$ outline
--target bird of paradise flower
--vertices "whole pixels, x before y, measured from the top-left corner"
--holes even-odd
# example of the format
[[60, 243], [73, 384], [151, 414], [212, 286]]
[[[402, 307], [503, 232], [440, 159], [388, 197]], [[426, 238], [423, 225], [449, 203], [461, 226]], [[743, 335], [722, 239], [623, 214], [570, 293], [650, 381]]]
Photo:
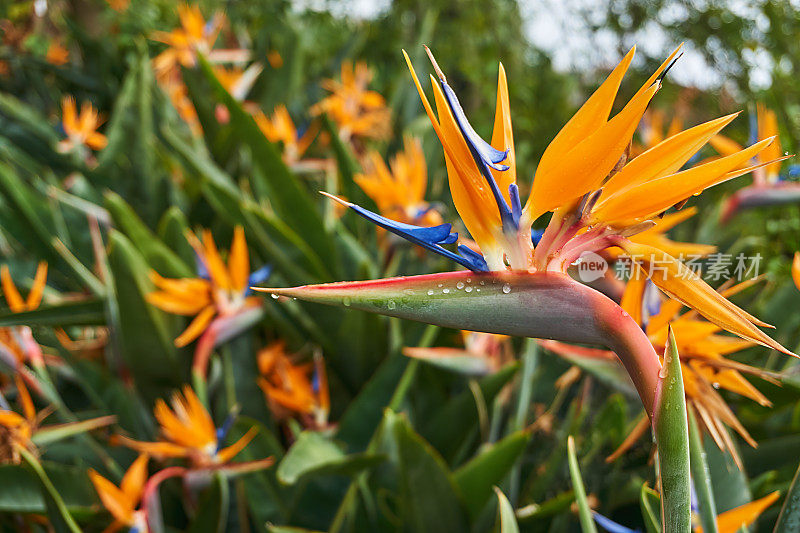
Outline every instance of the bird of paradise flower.
[[243, 228], [236, 226], [227, 264], [222, 258], [209, 230], [202, 231], [202, 242], [191, 231], [185, 235], [196, 253], [198, 278], [166, 279], [153, 270], [150, 277], [157, 289], [145, 297], [149, 303], [166, 312], [194, 317], [186, 329], [175, 340], [176, 347], [184, 347], [199, 338], [194, 357], [193, 370], [196, 376], [204, 379], [209, 358], [214, 347], [230, 339], [250, 327], [260, 319], [263, 312], [261, 299], [250, 296], [250, 286], [268, 279], [271, 272], [269, 264], [251, 273], [248, 249]]
[[305, 423], [306, 427], [321, 428], [326, 427], [330, 406], [330, 400], [326, 369], [321, 355], [315, 355], [313, 363], [299, 364], [295, 363], [290, 355], [286, 353], [285, 342], [277, 341], [259, 351], [257, 360], [260, 376], [257, 383], [262, 390], [272, 411], [278, 419], [283, 420], [297, 414]]
[[346, 61], [341, 64], [340, 80], [327, 79], [321, 84], [330, 94], [311, 108], [312, 115], [327, 114], [338, 125], [340, 138], [351, 141], [354, 137], [377, 139], [387, 139], [390, 133], [391, 114], [382, 95], [367, 88], [372, 78], [372, 72], [364, 62], [353, 63]]
[[[431, 227], [402, 224], [345, 201], [340, 202], [376, 224], [465, 267], [470, 271], [361, 282], [352, 282], [262, 291], [328, 304], [339, 305], [461, 329], [607, 345], [619, 355], [634, 382], [649, 415], [653, 414], [660, 388], [660, 362], [649, 340], [636, 323], [612, 301], [567, 277], [564, 272], [582, 253], [618, 246], [629, 255], [640, 258], [639, 263], [648, 274], [656, 265], [665, 274], [653, 280], [661, 289], [717, 325], [750, 341], [791, 353], [756, 327], [766, 325], [724, 298], [678, 260], [652, 245], [635, 243], [628, 238], [649, 228], [661, 213], [709, 187], [751, 171], [763, 165], [741, 166], [773, 141], [767, 138], [734, 154], [687, 170], [680, 170], [688, 159], [737, 115], [716, 119], [673, 135], [629, 162], [625, 155], [635, 129], [679, 50], [661, 65], [616, 116], [608, 118], [619, 84], [633, 57], [633, 48], [603, 83], [550, 143], [539, 163], [528, 200], [523, 206], [517, 185], [511, 116], [505, 71], [500, 67], [492, 144], [485, 142], [472, 128], [439, 66], [430, 54], [438, 79], [431, 76], [438, 116], [433, 111], [406, 54], [407, 61], [425, 109], [444, 148], [449, 183], [455, 206], [480, 252], [462, 245], [454, 252], [443, 247], [458, 240], [449, 223]], [[554, 213], [537, 247], [531, 240], [531, 223], [550, 210]]]

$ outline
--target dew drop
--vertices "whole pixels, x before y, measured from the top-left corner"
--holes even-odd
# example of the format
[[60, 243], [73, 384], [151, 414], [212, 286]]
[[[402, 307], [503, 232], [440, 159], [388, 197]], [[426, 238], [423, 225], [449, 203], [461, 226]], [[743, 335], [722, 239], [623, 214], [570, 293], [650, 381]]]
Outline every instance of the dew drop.
[[485, 285], [485, 281], [483, 280], [481, 280], [480, 283], [480, 285], [483, 285], [481, 286]]
[[434, 290], [430, 289], [427, 291], [427, 295], [431, 296], [434, 295]]
[[443, 286], [444, 285], [440, 283], [439, 285], [438, 283], [438, 288], [442, 288]]
[[473, 288], [472, 286], [466, 286], [464, 290], [465, 290], [466, 293], [468, 293], [472, 292]]
[[471, 278], [466, 278], [466, 282], [469, 283], [471, 283], [472, 279], [471, 281]]
[[464, 288], [465, 286], [466, 285], [462, 282], [460, 281], [456, 284], [456, 288], [459, 289], [459, 290]]
[[269, 295], [271, 296], [271, 298], [275, 300], [277, 300], [281, 297], [277, 294], [273, 293]]
[[713, 382], [712, 385], [714, 388], [715, 389], [719, 389], [720, 387], [720, 383], [716, 382]]
[[511, 288], [510, 284], [506, 284], [508, 283], [504, 284], [502, 288], [502, 292], [505, 294], [507, 294], [511, 292]]
[[480, 288], [476, 288], [476, 292], [480, 292], [481, 289]]
[[394, 300], [389, 300], [387, 303], [387, 308], [390, 310], [392, 310], [396, 308], [396, 304]]
[[450, 289], [448, 288], [444, 288], [442, 291], [443, 294], [447, 294], [450, 293]]
[[347, 297], [344, 297], [342, 302], [345, 307], [349, 307], [351, 304], [351, 298]]

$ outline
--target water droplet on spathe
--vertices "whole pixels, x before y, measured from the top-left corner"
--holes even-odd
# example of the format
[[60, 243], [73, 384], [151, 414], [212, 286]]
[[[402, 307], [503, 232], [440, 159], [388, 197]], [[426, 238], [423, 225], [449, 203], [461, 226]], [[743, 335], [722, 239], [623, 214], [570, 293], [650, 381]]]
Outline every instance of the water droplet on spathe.
[[394, 300], [390, 300], [387, 302], [387, 306], [389, 310], [392, 310], [396, 308], [396, 304]]
[[450, 289], [446, 288], [445, 287], [442, 291], [443, 294], [448, 294], [450, 291]]
[[351, 298], [347, 297], [345, 297], [342, 302], [345, 307], [349, 307], [351, 304]]
[[275, 300], [277, 300], [281, 297], [277, 294], [273, 293], [269, 295], [271, 296], [271, 298]]
[[507, 294], [511, 292], [511, 288], [510, 284], [506, 283], [507, 284], [504, 284], [502, 288], [502, 292], [505, 294]]
[[466, 286], [464, 290], [465, 290], [466, 293], [468, 293], [472, 292], [473, 288], [472, 286]]
[[427, 295], [431, 296], [434, 295], [434, 290], [430, 289], [427, 291]]
[[456, 288], [459, 289], [459, 290], [464, 288], [465, 286], [466, 285], [462, 282], [460, 281], [456, 284]]

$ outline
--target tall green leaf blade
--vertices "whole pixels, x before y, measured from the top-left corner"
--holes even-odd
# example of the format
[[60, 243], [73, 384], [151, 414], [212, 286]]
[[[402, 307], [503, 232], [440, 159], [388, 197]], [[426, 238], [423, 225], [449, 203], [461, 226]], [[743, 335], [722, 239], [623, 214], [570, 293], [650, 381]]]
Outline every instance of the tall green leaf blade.
[[573, 437], [569, 436], [567, 442], [568, 464], [578, 510], [579, 519], [583, 533], [596, 533], [597, 531], [589, 504], [587, 498], [580, 471]]
[[670, 327], [669, 336], [665, 352], [660, 395], [656, 405], [654, 426], [659, 455], [660, 475], [662, 491], [662, 506], [663, 526], [666, 533], [689, 531], [691, 526], [691, 489], [688, 421], [680, 360], [673, 332]]
[[519, 533], [519, 527], [514, 510], [512, 506], [504, 494], [497, 487], [493, 487], [498, 499], [498, 512], [500, 524], [500, 533]]
[[702, 442], [702, 437], [693, 411], [688, 411], [690, 456], [692, 479], [697, 497], [700, 519], [704, 532], [717, 533], [717, 513], [712, 484], [705, 453]]

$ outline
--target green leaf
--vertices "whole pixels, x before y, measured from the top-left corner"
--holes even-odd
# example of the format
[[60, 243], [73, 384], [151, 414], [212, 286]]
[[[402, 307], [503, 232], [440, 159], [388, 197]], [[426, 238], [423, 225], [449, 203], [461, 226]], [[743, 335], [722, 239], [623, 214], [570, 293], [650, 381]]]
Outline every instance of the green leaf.
[[218, 99], [227, 107], [231, 117], [232, 130], [237, 138], [250, 148], [254, 162], [260, 167], [261, 173], [268, 182], [271, 204], [280, 218], [306, 241], [319, 255], [332, 263], [336, 262], [335, 250], [326, 234], [322, 220], [315, 205], [296, 177], [283, 162], [282, 156], [275, 145], [267, 140], [252, 117], [245, 111], [240, 102], [236, 101], [218, 81], [210, 64], [202, 56], [199, 61], [199, 65], [209, 81]]
[[353, 475], [367, 468], [372, 467], [386, 460], [384, 456], [366, 453], [361, 453], [346, 455], [336, 443], [318, 432], [304, 431], [299, 435], [297, 440], [287, 452], [277, 469], [278, 480], [286, 484], [294, 484], [304, 476], [314, 474], [324, 474]]
[[498, 513], [500, 524], [500, 533], [519, 533], [519, 527], [517, 523], [516, 516], [513, 508], [508, 500], [501, 490], [495, 486], [494, 489], [498, 499]]
[[[422, 433], [436, 449], [440, 451], [445, 458], [452, 458], [467, 436], [478, 424], [478, 412], [474, 397], [471, 391], [467, 390], [449, 400], [436, 414], [427, 420]], [[519, 367], [519, 363], [512, 363], [507, 365], [494, 374], [481, 379], [478, 383], [483, 397], [487, 404], [491, 403], [503, 387], [513, 378]]]
[[403, 522], [405, 531], [463, 532], [467, 529], [466, 516], [458, 497], [452, 477], [440, 455], [411, 428], [405, 418], [387, 410], [387, 428], [394, 440], [396, 447], [401, 505], [399, 515]]
[[173, 331], [168, 321], [171, 317], [147, 302], [144, 296], [155, 289], [149, 278], [150, 270], [145, 261], [128, 239], [119, 232], [112, 230], [109, 235], [109, 265], [113, 274], [115, 291], [119, 310], [119, 324], [115, 324], [121, 341], [119, 345], [124, 359], [131, 370], [138, 385], [149, 395], [158, 395], [181, 384], [178, 362], [178, 355], [173, 343]]
[[15, 313], [9, 312], [0, 313], [0, 327], [23, 325], [57, 327], [104, 325], [106, 322], [103, 301], [95, 299], [88, 299], [51, 305], [44, 305], [34, 310]]
[[[0, 466], [0, 513], [32, 513], [43, 514], [47, 511], [40, 483], [34, 472], [20, 465], [5, 464]], [[52, 463], [44, 463], [43, 467], [58, 492], [63, 495], [64, 503], [71, 513], [78, 516], [88, 514], [97, 501], [92, 487], [84, 469]]]
[[660, 475], [662, 491], [662, 512], [665, 533], [689, 531], [691, 525], [690, 466], [688, 424], [684, 390], [679, 356], [673, 332], [670, 327], [669, 338], [665, 349], [663, 375], [654, 415], [654, 426], [659, 455]]
[[150, 266], [161, 275], [174, 278], [191, 277], [195, 275], [193, 269], [186, 263], [172, 250], [159, 239], [143, 222], [132, 208], [127, 204], [123, 198], [115, 193], [108, 191], [105, 195], [105, 204], [117, 228], [128, 237]]
[[490, 498], [492, 490], [492, 486], [502, 481], [510, 471], [524, 451], [531, 438], [531, 434], [527, 431], [518, 431], [487, 447], [478, 455], [455, 471], [453, 477], [468, 511], [473, 519], [477, 517]]
[[660, 497], [658, 493], [650, 489], [645, 482], [642, 486], [640, 494], [640, 505], [646, 529], [648, 533], [661, 533], [661, 522], [659, 510], [661, 506]]
[[703, 447], [701, 434], [693, 411], [689, 410], [688, 414], [690, 455], [691, 471], [699, 510], [700, 519], [704, 532], [717, 533], [717, 512], [710, 475]]
[[567, 441], [568, 461], [569, 469], [578, 510], [579, 519], [583, 533], [596, 533], [597, 531], [592, 514], [592, 511], [587, 500], [586, 494], [579, 467], [573, 438], [570, 434]]
[[787, 492], [779, 515], [774, 528], [773, 533], [790, 533], [800, 531], [800, 467], [798, 467], [790, 486]]

